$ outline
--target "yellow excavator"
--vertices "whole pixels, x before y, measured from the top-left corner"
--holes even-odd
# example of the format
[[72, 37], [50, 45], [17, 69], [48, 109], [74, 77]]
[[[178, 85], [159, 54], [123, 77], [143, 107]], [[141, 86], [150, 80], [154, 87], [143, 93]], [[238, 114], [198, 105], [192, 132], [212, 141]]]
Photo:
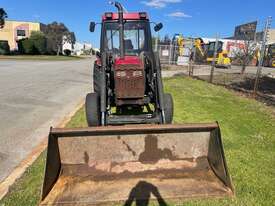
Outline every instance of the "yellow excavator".
[[[222, 41], [218, 41], [217, 50], [217, 55], [215, 61], [216, 68], [217, 67], [224, 67], [230, 69], [231, 67], [231, 61], [229, 57], [228, 56], [228, 50], [227, 52], [224, 48], [223, 50], [223, 45], [224, 43]], [[216, 42], [214, 41], [207, 43], [209, 44], [208, 49], [204, 52], [206, 52], [206, 59], [207, 63], [211, 64], [213, 60], [215, 51], [215, 46]]]
[[273, 44], [268, 45], [265, 53], [264, 62], [264, 66], [269, 67], [275, 67], [275, 43]]
[[[97, 53], [94, 69], [94, 81], [95, 91], [87, 95], [86, 102], [86, 114], [89, 127], [83, 128], [51, 128], [49, 135], [45, 172], [40, 205], [64, 205], [69, 206], [106, 205], [132, 205], [135, 201], [136, 205], [147, 205], [152, 202], [156, 202], [160, 205], [167, 205], [167, 201], [177, 201], [193, 198], [227, 197], [233, 195], [234, 191], [231, 179], [228, 170], [224, 153], [219, 123], [171, 124], [173, 115], [173, 100], [170, 94], [163, 93], [161, 70], [158, 54], [153, 52], [150, 28], [150, 21], [147, 14], [143, 12], [131, 13], [124, 13], [122, 5], [115, 1], [118, 13], [108, 12], [104, 14], [102, 20], [101, 53]], [[94, 31], [96, 23], [91, 22], [89, 31]], [[155, 32], [162, 28], [161, 22], [154, 27]], [[114, 38], [120, 39], [115, 43]]]
[[[215, 46], [216, 42], [215, 41], [211, 41], [207, 43], [204, 42], [202, 38], [196, 38], [194, 41], [195, 53], [196, 51], [195, 58], [195, 62], [202, 63], [206, 63], [211, 64], [213, 60], [214, 56]], [[217, 50], [217, 54], [215, 62], [216, 67], [222, 67], [231, 68], [231, 61], [229, 57], [228, 56], [228, 52], [224, 49], [223, 48], [223, 44], [225, 44], [221, 41], [218, 41]]]

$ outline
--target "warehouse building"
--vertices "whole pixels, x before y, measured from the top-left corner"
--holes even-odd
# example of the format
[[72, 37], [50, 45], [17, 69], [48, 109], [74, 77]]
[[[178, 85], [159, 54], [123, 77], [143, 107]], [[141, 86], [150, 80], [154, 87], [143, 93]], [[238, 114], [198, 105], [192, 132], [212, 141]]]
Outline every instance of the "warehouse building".
[[18, 46], [17, 45], [17, 41], [24, 38], [28, 38], [31, 34], [32, 31], [40, 31], [40, 23], [35, 22], [17, 21], [6, 20], [5, 23], [5, 25], [3, 29], [0, 29], [0, 41], [8, 41], [9, 47], [10, 45], [10, 50], [17, 50]]

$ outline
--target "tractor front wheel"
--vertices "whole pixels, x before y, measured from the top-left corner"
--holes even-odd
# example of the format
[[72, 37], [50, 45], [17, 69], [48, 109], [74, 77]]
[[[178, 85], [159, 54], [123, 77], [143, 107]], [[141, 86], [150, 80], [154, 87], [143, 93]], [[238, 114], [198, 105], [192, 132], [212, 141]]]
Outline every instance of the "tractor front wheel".
[[100, 100], [99, 95], [96, 93], [91, 93], [87, 94], [85, 103], [86, 115], [87, 122], [89, 127], [95, 126], [99, 126], [100, 124]]
[[172, 95], [169, 93], [165, 93], [164, 96], [164, 112], [166, 124], [171, 124], [173, 119], [174, 108]]

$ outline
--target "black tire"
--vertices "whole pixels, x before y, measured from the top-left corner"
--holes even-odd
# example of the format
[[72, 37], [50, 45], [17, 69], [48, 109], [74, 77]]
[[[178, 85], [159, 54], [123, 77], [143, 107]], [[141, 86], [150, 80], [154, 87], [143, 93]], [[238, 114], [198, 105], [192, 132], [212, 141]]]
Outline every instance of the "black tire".
[[94, 62], [93, 74], [93, 78], [94, 92], [100, 94], [100, 84], [101, 86], [100, 81], [101, 75], [100, 68], [101, 70], [100, 66], [95, 63]]
[[172, 95], [169, 93], [165, 93], [164, 96], [164, 112], [166, 124], [171, 124], [173, 120], [174, 107]]
[[96, 93], [90, 93], [88, 94], [87, 94], [85, 103], [86, 115], [86, 119], [89, 127], [98, 126], [100, 125], [100, 99], [98, 94]]

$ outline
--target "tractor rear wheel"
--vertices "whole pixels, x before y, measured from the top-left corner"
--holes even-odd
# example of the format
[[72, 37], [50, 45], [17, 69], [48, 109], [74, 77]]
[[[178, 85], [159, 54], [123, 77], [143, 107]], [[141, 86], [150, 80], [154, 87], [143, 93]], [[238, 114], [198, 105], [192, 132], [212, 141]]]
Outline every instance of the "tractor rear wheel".
[[171, 94], [169, 93], [165, 93], [164, 96], [164, 112], [166, 124], [168, 124], [172, 123], [174, 110], [173, 99]]
[[99, 126], [100, 124], [100, 102], [99, 95], [96, 93], [91, 93], [87, 94], [85, 103], [86, 115], [87, 122], [89, 127], [95, 126]]

